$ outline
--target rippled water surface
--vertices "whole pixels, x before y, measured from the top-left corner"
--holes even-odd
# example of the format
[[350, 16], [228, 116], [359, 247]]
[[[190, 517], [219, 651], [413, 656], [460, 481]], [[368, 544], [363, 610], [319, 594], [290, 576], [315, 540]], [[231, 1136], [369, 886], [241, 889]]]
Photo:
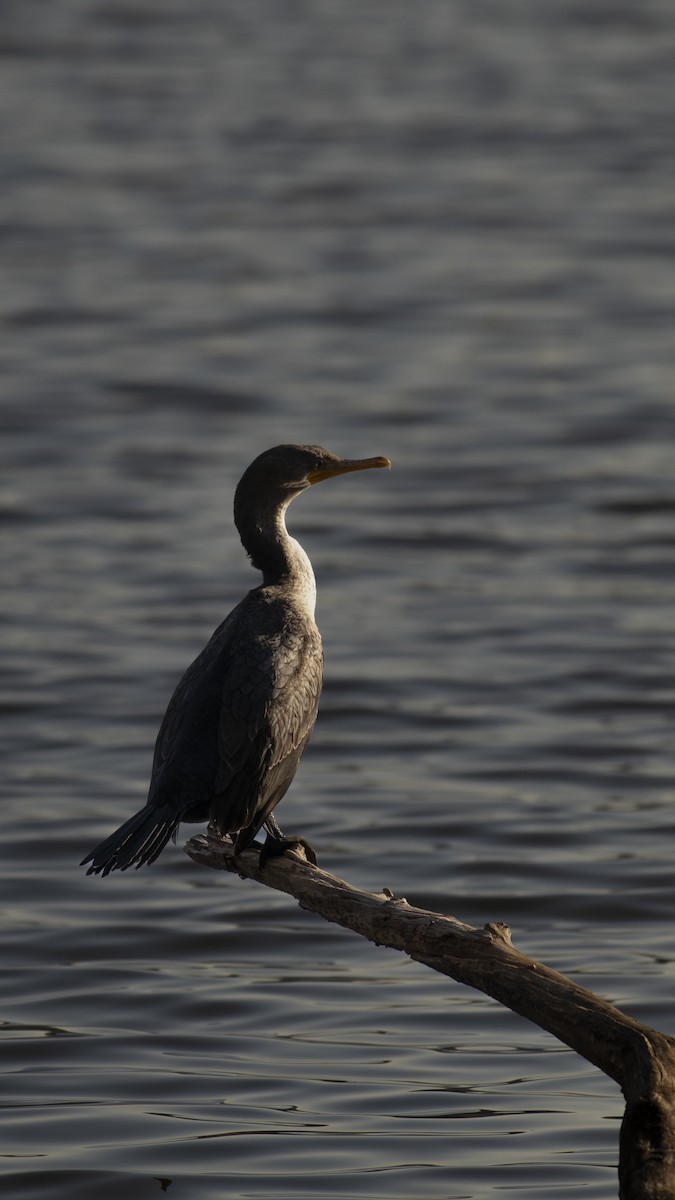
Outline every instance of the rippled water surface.
[[315, 565], [328, 672], [319, 724], [282, 813], [282, 825], [310, 836], [326, 870], [472, 922], [507, 921], [516, 945], [668, 1032], [674, 1030], [675, 404], [675, 169], [672, 151], [674, 17], [666, 1], [620, 2], [354, 4], [182, 0], [6, 2], [1, 19], [0, 120], [4, 131], [0, 224], [4, 236], [0, 396], [4, 428], [0, 487], [7, 565], [3, 602], [2, 1072], [2, 1195], [20, 1200], [293, 1198], [483, 1200], [498, 1195], [614, 1197], [621, 1099], [614, 1084], [547, 1035], [480, 995], [300, 911], [286, 895], [199, 867], [171, 845], [152, 869], [92, 879], [76, 866], [85, 852], [144, 802], [156, 729], [176, 679], [227, 611], [255, 581], [231, 524], [231, 492], [248, 461], [277, 441], [318, 442], [343, 455], [388, 454], [395, 469], [332, 481], [298, 500], [288, 518]]

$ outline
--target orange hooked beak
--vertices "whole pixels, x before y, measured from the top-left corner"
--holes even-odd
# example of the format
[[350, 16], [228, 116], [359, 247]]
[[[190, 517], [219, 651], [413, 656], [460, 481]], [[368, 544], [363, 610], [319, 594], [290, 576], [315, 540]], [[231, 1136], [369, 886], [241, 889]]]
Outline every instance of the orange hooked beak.
[[352, 472], [374, 468], [383, 468], [388, 469], [392, 466], [390, 460], [382, 456], [377, 456], [360, 460], [340, 459], [335, 462], [308, 473], [307, 479], [310, 484], [314, 484], [329, 478]]

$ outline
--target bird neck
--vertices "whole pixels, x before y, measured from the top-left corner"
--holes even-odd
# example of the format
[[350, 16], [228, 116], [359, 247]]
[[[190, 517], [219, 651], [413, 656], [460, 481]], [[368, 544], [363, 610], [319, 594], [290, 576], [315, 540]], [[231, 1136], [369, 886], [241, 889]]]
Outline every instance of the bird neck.
[[269, 510], [249, 510], [246, 515], [235, 512], [235, 519], [242, 543], [253, 564], [263, 575], [263, 586], [276, 586], [293, 593], [294, 598], [313, 616], [316, 598], [316, 583], [310, 560], [301, 545], [288, 534], [285, 521], [285, 512], [291, 498]]

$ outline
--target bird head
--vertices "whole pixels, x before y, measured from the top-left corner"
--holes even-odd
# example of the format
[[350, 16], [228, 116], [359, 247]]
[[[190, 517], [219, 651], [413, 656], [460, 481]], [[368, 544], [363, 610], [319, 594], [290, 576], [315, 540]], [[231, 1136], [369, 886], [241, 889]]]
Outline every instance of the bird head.
[[242, 477], [237, 492], [249, 495], [253, 492], [276, 498], [284, 504], [310, 486], [324, 480], [351, 472], [373, 468], [388, 468], [392, 465], [387, 458], [379, 456], [363, 459], [343, 459], [318, 446], [289, 444], [277, 446], [264, 452], [254, 460]]
[[342, 459], [320, 447], [290, 444], [277, 446], [260, 454], [244, 473], [236, 490], [234, 502], [234, 519], [242, 541], [253, 563], [267, 575], [271, 573], [270, 563], [275, 559], [277, 572], [281, 571], [285, 561], [278, 548], [286, 533], [284, 523], [284, 512], [291, 501], [308, 487], [323, 480], [351, 472], [373, 468], [389, 468], [391, 464], [386, 457], [375, 457], [364, 459]]

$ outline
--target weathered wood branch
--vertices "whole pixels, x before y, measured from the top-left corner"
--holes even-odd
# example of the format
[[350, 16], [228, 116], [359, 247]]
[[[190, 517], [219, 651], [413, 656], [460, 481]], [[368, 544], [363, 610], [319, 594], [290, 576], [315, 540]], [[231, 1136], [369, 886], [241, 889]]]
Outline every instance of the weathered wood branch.
[[301, 907], [353, 931], [380, 945], [402, 951], [414, 960], [481, 991], [558, 1038], [618, 1083], [626, 1100], [619, 1151], [619, 1195], [622, 1200], [675, 1200], [675, 1039], [629, 1017], [593, 993], [513, 948], [508, 927], [496, 922], [477, 929], [448, 916], [414, 907], [385, 888], [380, 894], [367, 893], [306, 862], [297, 852], [269, 861], [261, 872], [256, 849], [234, 857], [232, 844], [210, 832], [187, 842], [186, 851], [195, 862], [257, 881], [295, 897]]

